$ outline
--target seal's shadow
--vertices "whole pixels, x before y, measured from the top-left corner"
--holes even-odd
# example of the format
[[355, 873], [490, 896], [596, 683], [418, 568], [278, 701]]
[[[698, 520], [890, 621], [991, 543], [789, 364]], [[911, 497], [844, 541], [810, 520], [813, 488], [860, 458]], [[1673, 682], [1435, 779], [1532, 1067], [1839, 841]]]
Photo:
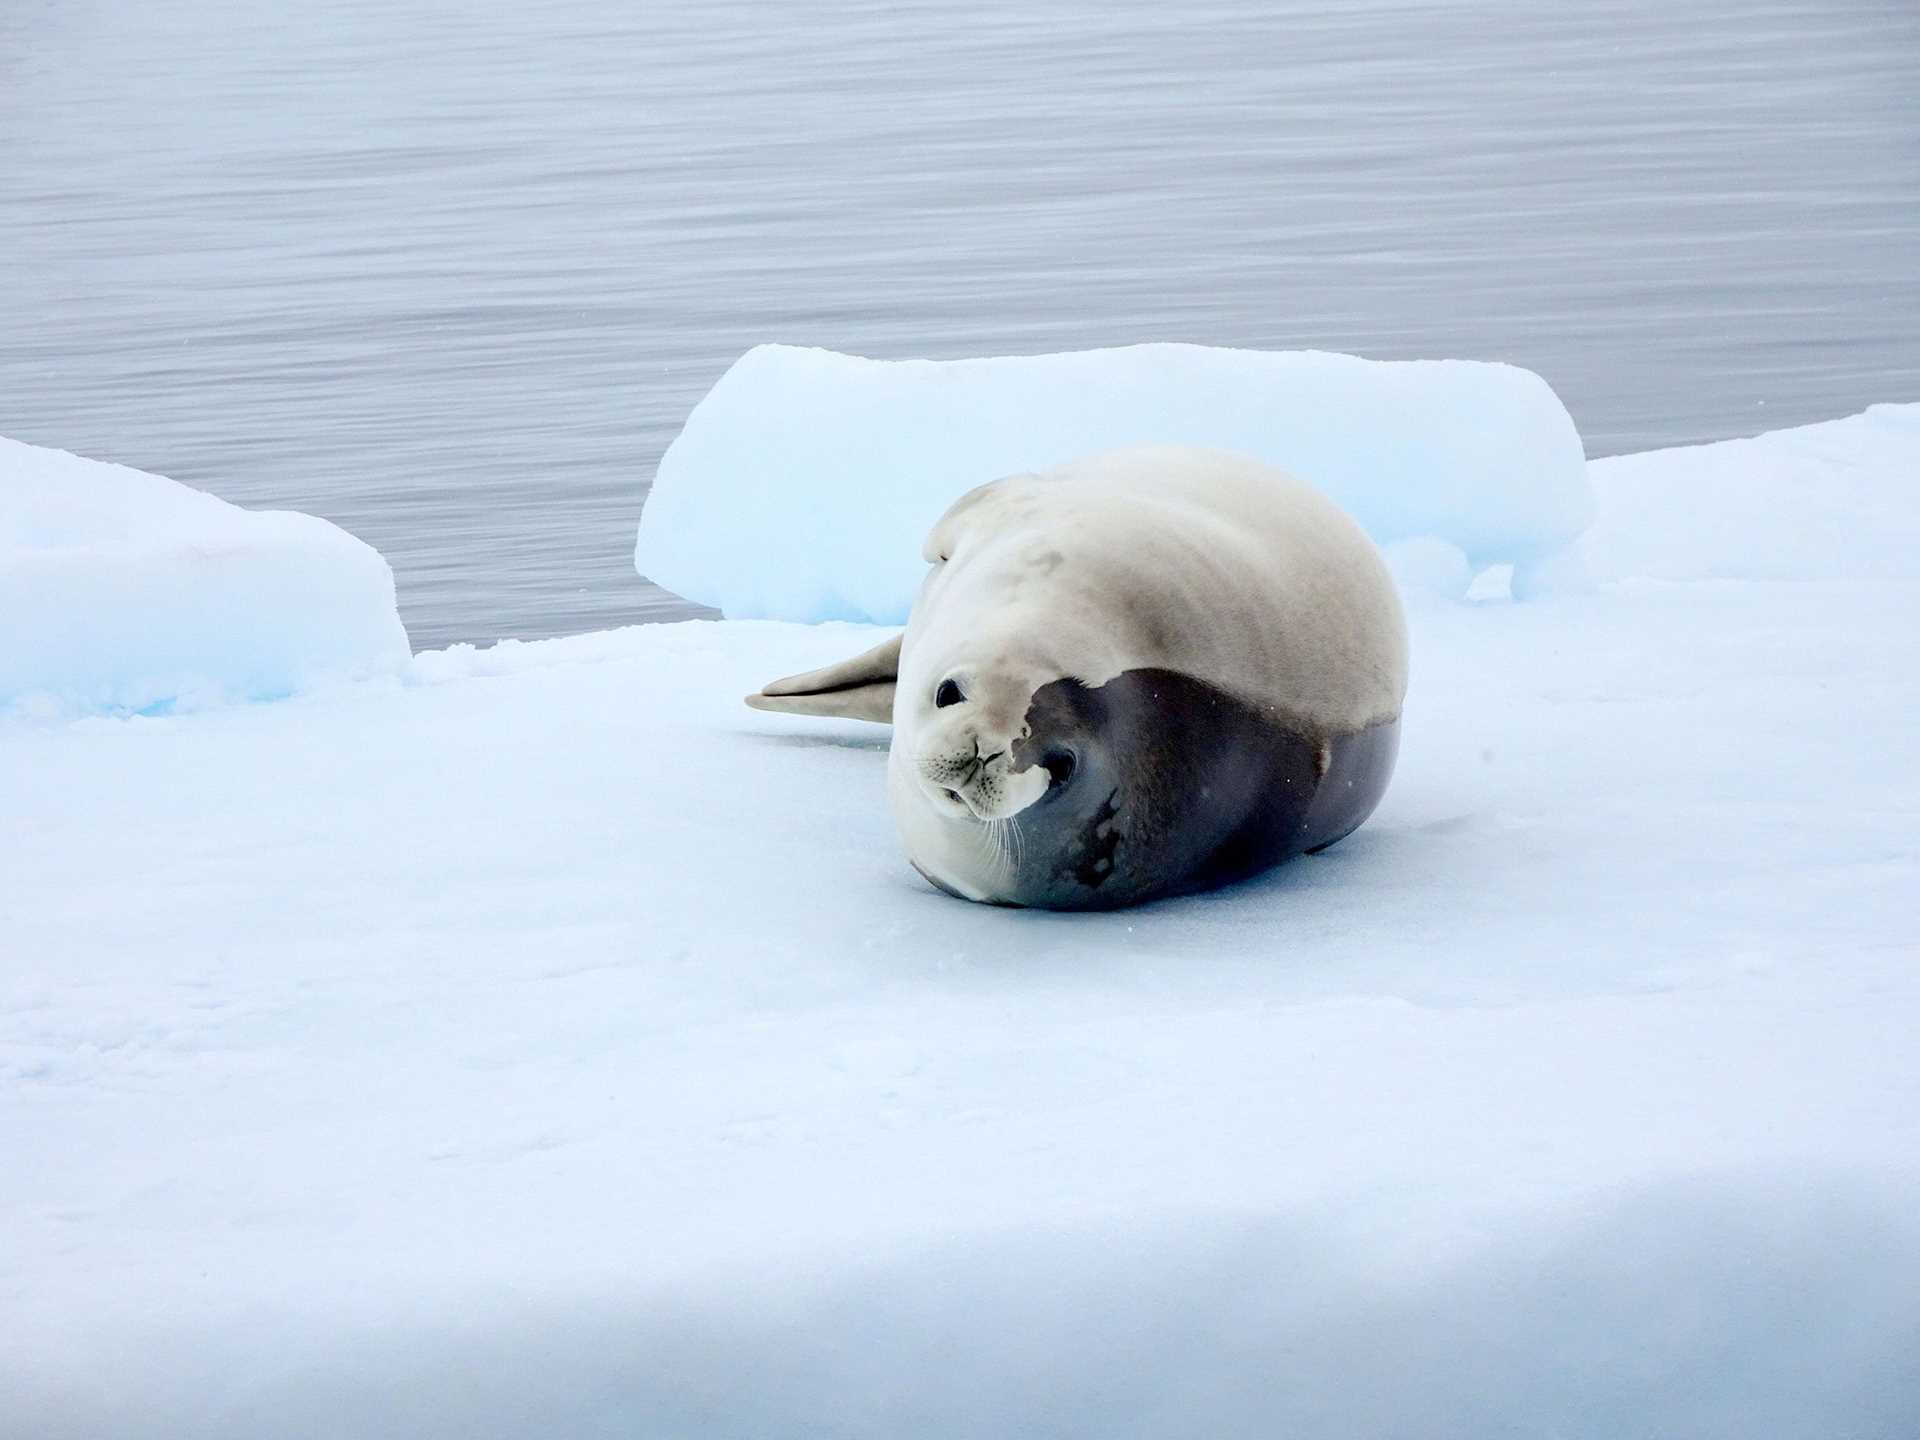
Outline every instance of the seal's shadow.
[[842, 749], [884, 753], [890, 747], [890, 734], [865, 735], [847, 732], [835, 733], [806, 733], [759, 731], [744, 731], [740, 732], [747, 740], [780, 748], [799, 749]]

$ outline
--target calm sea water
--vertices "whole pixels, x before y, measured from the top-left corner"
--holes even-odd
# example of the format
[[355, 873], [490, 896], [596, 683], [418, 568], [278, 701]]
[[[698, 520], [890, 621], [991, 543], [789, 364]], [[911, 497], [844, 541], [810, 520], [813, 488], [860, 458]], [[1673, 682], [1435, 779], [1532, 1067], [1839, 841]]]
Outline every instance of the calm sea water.
[[1029, 352], [1157, 339], [1514, 360], [1549, 377], [1597, 454], [1751, 432], [1920, 395], [1920, 7], [1911, 0], [1622, 0], [1564, 5], [1228, 0], [1165, 4], [495, 0], [0, 0], [0, 433], [155, 469], [244, 503], [309, 509], [344, 524], [389, 555], [415, 644], [557, 634], [687, 611], [631, 573], [630, 545], [650, 474], [687, 411], [738, 352], [770, 338], [894, 357]]

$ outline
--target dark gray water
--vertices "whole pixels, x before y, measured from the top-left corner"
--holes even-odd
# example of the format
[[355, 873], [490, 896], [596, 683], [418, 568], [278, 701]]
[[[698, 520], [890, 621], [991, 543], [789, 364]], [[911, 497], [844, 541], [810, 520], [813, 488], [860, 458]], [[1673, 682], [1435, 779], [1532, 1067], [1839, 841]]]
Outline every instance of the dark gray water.
[[344, 524], [389, 555], [416, 645], [571, 632], [663, 614], [672, 602], [633, 575], [628, 552], [648, 478], [686, 412], [739, 351], [770, 338], [893, 357], [1041, 351], [1155, 339], [1512, 359], [1553, 381], [1597, 454], [1755, 431], [1920, 396], [1920, 5], [1911, 0], [1441, 4], [1409, 0], [901, 4], [645, 0], [318, 0], [0, 0], [0, 433], [155, 469], [245, 503], [310, 509]]

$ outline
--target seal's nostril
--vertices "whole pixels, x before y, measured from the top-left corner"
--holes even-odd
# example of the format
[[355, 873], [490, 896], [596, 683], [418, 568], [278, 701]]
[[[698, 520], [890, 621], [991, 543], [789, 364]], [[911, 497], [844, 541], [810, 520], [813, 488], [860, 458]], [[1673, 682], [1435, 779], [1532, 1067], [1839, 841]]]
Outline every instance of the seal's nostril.
[[962, 702], [965, 698], [964, 692], [956, 682], [950, 678], [942, 681], [936, 689], [935, 700], [936, 707], [943, 708]]

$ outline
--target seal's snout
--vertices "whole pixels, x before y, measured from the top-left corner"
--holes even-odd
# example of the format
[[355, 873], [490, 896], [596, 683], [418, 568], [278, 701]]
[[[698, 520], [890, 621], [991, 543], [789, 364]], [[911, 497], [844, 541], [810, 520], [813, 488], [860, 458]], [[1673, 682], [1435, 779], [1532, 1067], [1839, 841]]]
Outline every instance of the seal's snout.
[[922, 784], [937, 807], [959, 819], [995, 820], [1007, 818], [1045, 792], [1045, 774], [1041, 772], [1037, 783], [1032, 775], [1011, 771], [1011, 746], [983, 741], [977, 734], [969, 734], [957, 750], [920, 757], [917, 767]]

